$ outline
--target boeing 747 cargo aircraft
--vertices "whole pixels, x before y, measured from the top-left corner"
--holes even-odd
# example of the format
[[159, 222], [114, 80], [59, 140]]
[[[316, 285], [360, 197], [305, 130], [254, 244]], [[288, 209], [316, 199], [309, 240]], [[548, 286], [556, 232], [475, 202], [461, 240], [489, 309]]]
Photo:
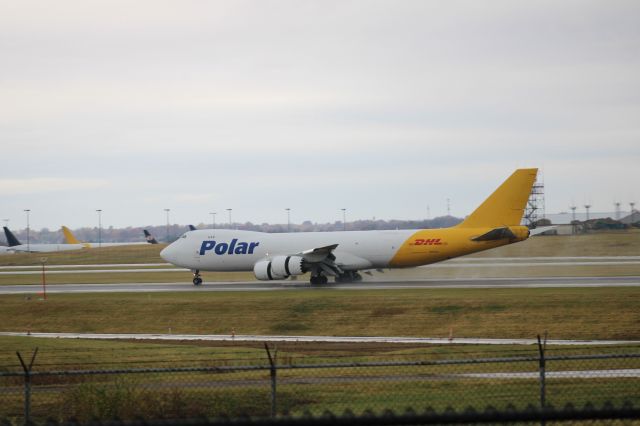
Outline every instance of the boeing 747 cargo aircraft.
[[374, 269], [414, 267], [433, 263], [525, 240], [530, 236], [529, 228], [520, 225], [524, 210], [537, 174], [537, 169], [518, 169], [501, 186], [461, 223], [450, 228], [414, 230], [321, 232], [287, 233], [265, 233], [249, 231], [213, 229], [187, 232], [161, 252], [162, 258], [175, 265], [191, 269], [194, 275], [193, 284], [198, 285], [202, 284], [201, 271], [252, 271], [258, 280], [278, 280], [310, 272], [311, 285], [328, 283], [328, 277], [334, 277], [336, 282], [349, 282], [360, 281], [362, 277], [359, 272]]

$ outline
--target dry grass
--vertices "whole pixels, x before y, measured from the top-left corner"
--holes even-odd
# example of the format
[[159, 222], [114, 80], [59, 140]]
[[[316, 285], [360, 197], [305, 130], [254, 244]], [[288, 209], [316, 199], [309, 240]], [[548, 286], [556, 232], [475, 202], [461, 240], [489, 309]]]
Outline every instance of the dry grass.
[[501, 247], [476, 254], [469, 257], [526, 257], [549, 256], [553, 257], [566, 256], [640, 256], [640, 230], [634, 230], [611, 232], [596, 232], [585, 234], [562, 236], [538, 236], [530, 238], [523, 242]]
[[141, 244], [126, 246], [97, 248], [58, 252], [46, 253], [21, 253], [4, 255], [0, 256], [0, 266], [37, 265], [41, 265], [41, 257], [46, 257], [48, 265], [64, 265], [68, 264], [77, 265], [100, 264], [152, 263], [166, 263], [158, 254], [167, 244]]
[[27, 331], [120, 333], [139, 332], [188, 334], [230, 334], [233, 328], [239, 334], [415, 336], [446, 337], [452, 328], [456, 337], [525, 338], [547, 330], [552, 338], [567, 339], [640, 339], [640, 312], [637, 308], [640, 292], [639, 288], [594, 288], [590, 289], [504, 289], [349, 291], [334, 290], [222, 293], [176, 293], [80, 295], [72, 294], [52, 295], [46, 302], [17, 295], [0, 297], [0, 331]]

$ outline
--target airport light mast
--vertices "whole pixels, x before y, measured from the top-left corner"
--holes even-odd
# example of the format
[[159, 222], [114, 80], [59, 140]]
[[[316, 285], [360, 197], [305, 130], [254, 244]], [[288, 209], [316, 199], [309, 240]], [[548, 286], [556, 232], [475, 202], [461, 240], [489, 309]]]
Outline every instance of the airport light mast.
[[343, 231], [346, 231], [346, 208], [342, 208], [343, 216]]
[[232, 229], [232, 220], [231, 216], [232, 208], [227, 208], [226, 210], [228, 211], [229, 223], [229, 229]]
[[96, 211], [98, 214], [98, 240], [99, 248], [101, 248], [101, 217], [102, 209], [96, 209]]
[[29, 224], [30, 209], [24, 209], [25, 214], [26, 212], [27, 228], [27, 252], [30, 252], [30, 222]]
[[215, 220], [216, 212], [210, 212], [210, 214], [212, 217], [212, 229], [215, 229]]
[[285, 208], [285, 209], [287, 212], [287, 232], [290, 232], [290, 208]]
[[169, 228], [170, 224], [169, 217], [170, 210], [169, 208], [165, 208], [164, 210], [166, 213], [166, 239], [168, 243], [170, 242], [169, 235]]

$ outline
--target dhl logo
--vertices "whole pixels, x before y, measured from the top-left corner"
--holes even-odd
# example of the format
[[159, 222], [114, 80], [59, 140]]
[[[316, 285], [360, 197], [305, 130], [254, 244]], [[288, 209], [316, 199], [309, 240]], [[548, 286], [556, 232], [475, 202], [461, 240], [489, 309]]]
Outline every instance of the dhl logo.
[[438, 239], [417, 239], [414, 241], [414, 245], [440, 245], [444, 244], [442, 243], [440, 238], [436, 238]]

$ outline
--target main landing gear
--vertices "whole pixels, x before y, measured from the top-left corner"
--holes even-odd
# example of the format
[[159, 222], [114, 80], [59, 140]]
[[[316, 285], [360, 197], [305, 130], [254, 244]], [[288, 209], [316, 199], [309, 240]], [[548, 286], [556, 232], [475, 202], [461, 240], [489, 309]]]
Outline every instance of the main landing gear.
[[200, 275], [200, 274], [199, 270], [195, 270], [193, 274], [194, 278], [193, 279], [193, 283], [196, 287], [197, 286], [201, 285], [203, 281]]
[[313, 285], [318, 285], [327, 284], [328, 282], [328, 278], [324, 275], [320, 275], [322, 274], [318, 275], [312, 275], [310, 279], [310, 283]]
[[356, 271], [345, 271], [344, 273], [335, 277], [335, 281], [338, 283], [344, 283], [359, 282], [363, 279], [361, 275]]

